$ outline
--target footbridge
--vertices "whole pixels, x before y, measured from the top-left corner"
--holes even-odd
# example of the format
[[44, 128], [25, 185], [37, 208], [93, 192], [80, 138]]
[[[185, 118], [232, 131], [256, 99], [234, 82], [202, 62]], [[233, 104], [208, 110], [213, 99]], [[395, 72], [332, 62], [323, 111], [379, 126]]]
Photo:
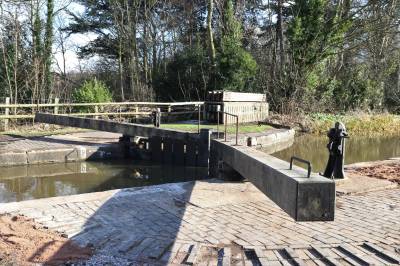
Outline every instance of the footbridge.
[[246, 178], [296, 221], [330, 221], [334, 220], [335, 200], [335, 182], [314, 173], [309, 173], [305, 170], [297, 166], [290, 167], [288, 163], [250, 147], [239, 145], [229, 141], [224, 142], [220, 140], [212, 138], [211, 129], [202, 129], [199, 134], [174, 130], [162, 129], [139, 124], [123, 123], [106, 120], [83, 118], [43, 113], [38, 113], [34, 116], [36, 122], [118, 133], [132, 137], [138, 136], [148, 138], [148, 144], [145, 148], [150, 151], [152, 160], [156, 162], [196, 166], [209, 167], [209, 177], [219, 177], [224, 176], [229, 178], [233, 176]]

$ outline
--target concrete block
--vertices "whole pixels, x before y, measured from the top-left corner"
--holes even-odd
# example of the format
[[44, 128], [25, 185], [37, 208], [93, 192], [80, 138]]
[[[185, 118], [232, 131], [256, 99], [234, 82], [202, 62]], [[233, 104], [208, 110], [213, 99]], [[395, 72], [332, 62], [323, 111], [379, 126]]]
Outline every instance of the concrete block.
[[276, 145], [280, 143], [282, 143], [293, 142], [295, 135], [295, 130], [291, 129], [281, 129], [279, 130], [274, 130], [273, 132], [266, 135], [256, 137], [257, 145], [260, 145], [264, 147], [267, 146], [272, 145]]
[[26, 164], [24, 165], [14, 166], [8, 165], [8, 167], [2, 167], [1, 171], [0, 172], [0, 179], [15, 178], [25, 177], [28, 176], [28, 165]]
[[19, 165], [23, 165], [27, 164], [27, 156], [26, 152], [7, 152], [5, 153], [1, 153], [0, 156], [0, 166]]
[[28, 151], [27, 154], [27, 160], [29, 164], [44, 163], [51, 163], [66, 162], [77, 161], [79, 160], [78, 155], [76, 149], [70, 148], [68, 149], [46, 150]]

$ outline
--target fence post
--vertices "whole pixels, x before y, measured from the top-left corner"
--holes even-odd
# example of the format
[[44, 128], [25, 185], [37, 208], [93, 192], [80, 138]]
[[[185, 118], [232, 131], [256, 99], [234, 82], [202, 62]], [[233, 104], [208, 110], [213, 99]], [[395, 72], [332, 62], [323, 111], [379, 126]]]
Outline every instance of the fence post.
[[200, 134], [200, 130], [201, 120], [201, 106], [199, 103], [198, 108], [198, 134]]
[[94, 117], [95, 119], [99, 119], [99, 116], [97, 115], [99, 111], [98, 105], [96, 105], [95, 104], [94, 109], [96, 115]]
[[135, 117], [135, 123], [138, 123], [139, 121], [139, 113], [138, 115], [139, 111], [139, 107], [137, 106], [135, 106], [135, 114], [136, 112]]
[[201, 105], [203, 109], [203, 120], [206, 120], [204, 121], [208, 120], [206, 108], [206, 105], [204, 104]]
[[170, 114], [172, 110], [172, 108], [169, 104], [168, 108], [167, 113], [168, 111], [167, 115], [166, 122], [170, 122], [171, 121]]
[[[10, 119], [6, 118], [4, 120], [4, 131], [7, 131], [8, 130], [9, 120]], [[9, 116], [10, 111], [9, 107], [6, 107], [5, 110], [5, 116]], [[10, 103], [10, 98], [8, 97], [6, 97], [5, 102], [6, 105], [9, 105]]]
[[59, 103], [59, 98], [55, 98], [54, 103], [55, 104], [54, 109], [54, 114], [56, 114], [57, 116], [59, 109], [58, 105]]

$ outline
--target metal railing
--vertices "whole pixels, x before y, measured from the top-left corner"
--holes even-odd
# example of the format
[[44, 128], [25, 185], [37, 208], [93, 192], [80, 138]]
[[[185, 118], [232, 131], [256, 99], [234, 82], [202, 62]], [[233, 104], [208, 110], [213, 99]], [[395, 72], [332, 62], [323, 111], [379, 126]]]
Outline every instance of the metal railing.
[[225, 127], [224, 132], [224, 140], [226, 143], [227, 139], [227, 121], [228, 115], [236, 118], [236, 127], [235, 142], [235, 146], [239, 145], [238, 144], [239, 123], [239, 116], [237, 115], [222, 111], [217, 110], [217, 137], [219, 140], [219, 125], [220, 123], [219, 118], [219, 114], [221, 113], [225, 115], [224, 124]]

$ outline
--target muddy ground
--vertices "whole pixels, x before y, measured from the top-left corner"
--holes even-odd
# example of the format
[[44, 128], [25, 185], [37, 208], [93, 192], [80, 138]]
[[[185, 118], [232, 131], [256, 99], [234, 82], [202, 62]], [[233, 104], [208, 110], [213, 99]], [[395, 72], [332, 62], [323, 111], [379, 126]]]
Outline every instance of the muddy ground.
[[400, 159], [391, 160], [372, 162], [358, 163], [353, 165], [347, 166], [345, 170], [347, 173], [360, 175], [363, 176], [375, 178], [388, 180], [400, 184]]
[[73, 244], [66, 238], [61, 235], [44, 228], [26, 217], [20, 216], [0, 215], [0, 265], [16, 265], [20, 266], [41, 264], [48, 265], [59, 265], [76, 261], [87, 260], [92, 254], [92, 250], [88, 248], [81, 248]]

